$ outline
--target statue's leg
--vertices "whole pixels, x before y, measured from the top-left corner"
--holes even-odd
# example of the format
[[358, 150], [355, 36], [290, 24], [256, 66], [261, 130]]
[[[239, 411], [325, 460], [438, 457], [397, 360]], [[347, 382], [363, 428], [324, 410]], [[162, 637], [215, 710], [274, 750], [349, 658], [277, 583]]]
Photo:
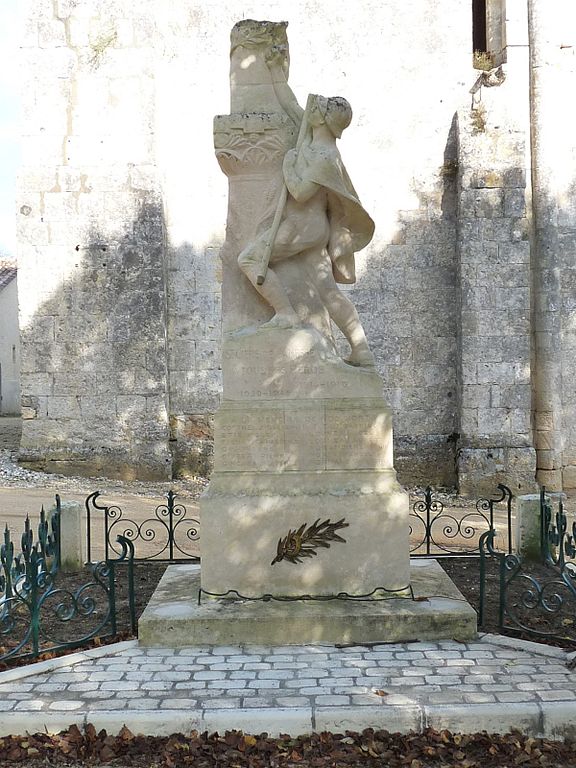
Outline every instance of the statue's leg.
[[261, 296], [270, 304], [276, 314], [268, 324], [280, 327], [291, 327], [299, 323], [298, 317], [281, 282], [269, 264], [263, 285], [258, 285], [257, 279], [261, 264], [262, 258], [266, 248], [266, 241], [269, 233], [265, 232], [247, 246], [240, 254], [238, 258], [238, 263], [241, 269]]
[[357, 311], [351, 300], [339, 289], [332, 272], [332, 265], [328, 255], [326, 253], [318, 270], [318, 289], [321, 297], [333, 321], [345, 336], [351, 347], [351, 352], [345, 362], [357, 366], [369, 366], [374, 365], [374, 358], [369, 346]]

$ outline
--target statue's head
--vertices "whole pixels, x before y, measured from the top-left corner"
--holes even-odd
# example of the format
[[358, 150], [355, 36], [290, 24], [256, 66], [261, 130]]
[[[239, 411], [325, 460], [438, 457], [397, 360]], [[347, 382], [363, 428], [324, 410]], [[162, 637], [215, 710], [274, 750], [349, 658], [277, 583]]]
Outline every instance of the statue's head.
[[317, 95], [312, 110], [311, 121], [314, 125], [314, 114], [318, 115], [318, 119], [325, 123], [335, 137], [340, 138], [345, 128], [349, 126], [352, 118], [352, 110], [348, 101], [342, 97], [325, 97]]

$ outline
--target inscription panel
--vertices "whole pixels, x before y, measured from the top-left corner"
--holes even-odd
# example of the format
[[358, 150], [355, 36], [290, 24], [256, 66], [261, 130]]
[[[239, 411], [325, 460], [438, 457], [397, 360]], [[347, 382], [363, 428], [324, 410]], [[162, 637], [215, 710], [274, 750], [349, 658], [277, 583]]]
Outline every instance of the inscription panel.
[[393, 467], [392, 440], [392, 420], [390, 412], [383, 408], [343, 408], [339, 409], [327, 409], [325, 415], [326, 424], [325, 435], [327, 469], [387, 469]]
[[301, 410], [289, 409], [285, 410], [285, 444], [286, 468], [293, 470], [320, 470], [325, 468], [325, 435], [324, 408], [321, 406], [314, 409], [309, 408]]
[[223, 363], [224, 397], [232, 400], [274, 399], [279, 398], [290, 399], [303, 395], [309, 397], [346, 397], [354, 394], [354, 382], [342, 376], [341, 365], [319, 362], [317, 354], [312, 351], [305, 352], [297, 359], [276, 359], [274, 354], [251, 355], [247, 350], [232, 350], [238, 353], [238, 358], [225, 359]]
[[355, 368], [344, 363], [318, 334], [309, 330], [268, 330], [263, 332], [239, 334], [225, 340], [223, 347], [224, 400], [260, 400], [295, 399], [301, 397], [318, 399], [333, 398], [381, 397], [383, 384], [375, 371]]
[[220, 409], [215, 418], [215, 469], [221, 471], [273, 471], [282, 469], [285, 462], [284, 439], [284, 415], [282, 410], [265, 409], [249, 410], [230, 410]]

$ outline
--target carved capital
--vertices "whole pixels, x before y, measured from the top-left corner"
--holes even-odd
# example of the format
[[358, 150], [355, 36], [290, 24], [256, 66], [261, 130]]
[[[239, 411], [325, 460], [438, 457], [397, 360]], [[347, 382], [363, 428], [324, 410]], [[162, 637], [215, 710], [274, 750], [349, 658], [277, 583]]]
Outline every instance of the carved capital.
[[238, 114], [216, 116], [214, 120], [214, 143], [216, 156], [222, 170], [228, 176], [259, 174], [277, 171], [281, 165], [284, 155], [295, 144], [295, 129], [288, 119], [280, 113], [260, 113]]

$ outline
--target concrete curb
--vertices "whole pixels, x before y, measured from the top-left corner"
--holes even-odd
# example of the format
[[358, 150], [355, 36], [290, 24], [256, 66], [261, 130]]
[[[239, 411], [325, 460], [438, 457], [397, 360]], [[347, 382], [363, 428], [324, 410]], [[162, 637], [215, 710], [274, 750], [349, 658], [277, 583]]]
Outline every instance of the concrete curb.
[[89, 722], [98, 730], [105, 728], [109, 734], [117, 734], [124, 725], [134, 733], [162, 737], [177, 733], [190, 734], [192, 730], [224, 733], [230, 730], [239, 730], [253, 734], [268, 733], [272, 738], [284, 734], [296, 736], [313, 732], [330, 731], [341, 734], [347, 730], [360, 731], [368, 727], [402, 733], [413, 732], [421, 733], [427, 728], [446, 729], [454, 733], [474, 733], [483, 731], [503, 734], [516, 729], [529, 736], [556, 739], [576, 737], [576, 702], [558, 702], [542, 703], [520, 702], [511, 704], [423, 705], [336, 707], [315, 707], [228, 709], [217, 709], [201, 711], [179, 710], [152, 710], [75, 712], [65, 713], [25, 713], [13, 712], [0, 714], [0, 736], [23, 735], [39, 732], [56, 733], [75, 724], [82, 730]]
[[52, 659], [33, 663], [0, 672], [0, 684], [1, 684], [52, 671], [59, 669], [63, 667], [73, 666], [80, 663], [97, 658], [114, 655], [130, 648], [138, 646], [138, 640], [128, 640], [80, 652], [73, 653]]
[[541, 643], [521, 639], [502, 635], [498, 635], [487, 633], [479, 633], [478, 636], [494, 645], [519, 650], [568, 661], [574, 654], [569, 653], [563, 649]]

